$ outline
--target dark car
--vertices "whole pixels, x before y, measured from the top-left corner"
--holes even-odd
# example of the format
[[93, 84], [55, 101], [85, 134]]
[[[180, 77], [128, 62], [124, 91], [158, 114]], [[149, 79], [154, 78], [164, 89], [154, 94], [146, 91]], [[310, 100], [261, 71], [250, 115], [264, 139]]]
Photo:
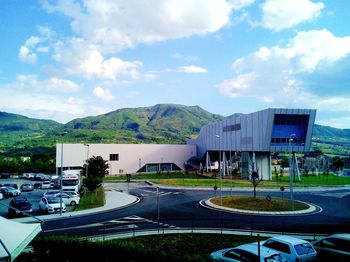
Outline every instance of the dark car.
[[4, 198], [7, 198], [13, 196], [10, 190], [6, 187], [0, 187], [0, 193], [2, 193]]
[[[8, 215], [9, 217], [13, 217], [17, 215], [25, 215], [26, 212], [27, 213], [32, 213], [32, 205], [25, 196], [19, 196], [12, 199], [9, 205]], [[21, 212], [22, 210], [23, 212]], [[24, 211], [25, 213], [23, 213]]]
[[17, 189], [18, 189], [18, 185], [15, 183], [4, 183], [6, 184], [2, 184], [2, 186], [7, 187], [11, 187]]
[[316, 250], [318, 254], [318, 260], [321, 261], [335, 261], [339, 262], [344, 261], [350, 261], [350, 234], [342, 233], [344, 234], [335, 234], [325, 237], [322, 239], [314, 242], [313, 245]]
[[11, 173], [1, 173], [0, 176], [1, 179], [7, 179], [11, 177]]
[[34, 189], [41, 189], [42, 187], [42, 183], [40, 182], [36, 182], [38, 183], [34, 183]]

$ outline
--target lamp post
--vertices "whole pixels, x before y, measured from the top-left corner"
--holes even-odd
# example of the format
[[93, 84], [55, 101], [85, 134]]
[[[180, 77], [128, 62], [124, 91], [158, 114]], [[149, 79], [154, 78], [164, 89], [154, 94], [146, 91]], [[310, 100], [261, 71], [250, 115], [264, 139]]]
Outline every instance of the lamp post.
[[290, 177], [290, 196], [292, 207], [293, 212], [294, 210], [294, 199], [293, 184], [294, 168], [294, 154], [295, 153], [291, 152], [291, 142], [293, 142], [293, 137], [294, 137], [297, 135], [293, 133], [294, 134], [290, 134], [289, 140], [288, 142], [289, 146], [288, 150], [291, 154], [289, 169]]
[[215, 135], [216, 138], [219, 138], [219, 167], [220, 183], [220, 204], [222, 207], [222, 175], [221, 168], [222, 170], [221, 161], [221, 137], [219, 135]]
[[65, 131], [61, 133], [62, 140], [61, 141], [61, 166], [60, 183], [60, 216], [62, 216], [62, 184], [63, 168], [63, 147], [64, 135], [68, 134], [67, 133], [67, 131]]
[[86, 165], [86, 169], [85, 176], [87, 177], [88, 172], [88, 168], [89, 162], [88, 163], [89, 155], [89, 146], [91, 145], [87, 144], [84, 144], [84, 146], [87, 146], [87, 150]]

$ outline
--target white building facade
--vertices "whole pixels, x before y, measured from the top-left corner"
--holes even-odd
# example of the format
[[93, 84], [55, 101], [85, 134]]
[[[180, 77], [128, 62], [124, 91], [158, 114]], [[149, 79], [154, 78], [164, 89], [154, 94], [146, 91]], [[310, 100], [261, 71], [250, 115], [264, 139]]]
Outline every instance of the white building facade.
[[59, 170], [61, 166], [61, 150], [63, 147], [63, 161], [62, 163], [63, 169], [77, 169], [82, 168], [88, 158], [95, 156], [101, 156], [103, 159], [108, 160], [109, 168], [109, 173], [112, 175], [142, 172], [173, 171], [185, 169], [185, 162], [189, 159], [197, 155], [196, 149], [196, 145], [189, 145], [185, 144], [181, 145], [163, 144], [62, 144], [57, 144], [56, 149], [56, 166]]

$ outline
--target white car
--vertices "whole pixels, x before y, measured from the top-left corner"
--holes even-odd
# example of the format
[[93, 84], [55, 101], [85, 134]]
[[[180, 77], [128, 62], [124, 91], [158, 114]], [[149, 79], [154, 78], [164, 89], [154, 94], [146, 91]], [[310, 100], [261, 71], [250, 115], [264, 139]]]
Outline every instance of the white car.
[[266, 240], [261, 242], [261, 245], [275, 250], [280, 252], [283, 257], [289, 261], [317, 261], [317, 252], [309, 242], [305, 240], [298, 238], [285, 235], [281, 235], [279, 236], [275, 236]]
[[[79, 204], [80, 199], [79, 195], [72, 195], [67, 193], [69, 192], [62, 192], [62, 200], [65, 205], [71, 205], [73, 206]], [[55, 197], [60, 198], [60, 196], [61, 196], [59, 191], [48, 191], [43, 194], [44, 197]]]
[[43, 189], [50, 189], [51, 187], [51, 182], [49, 181], [43, 181], [41, 187]]
[[[40, 212], [44, 212], [50, 214], [57, 212], [59, 212], [61, 208], [60, 208], [61, 206], [60, 199], [56, 197], [42, 197], [39, 203], [39, 210]], [[66, 206], [64, 202], [62, 202], [62, 212], [65, 212], [66, 210]]]
[[4, 199], [4, 195], [0, 192], [0, 200], [3, 199]]
[[[80, 198], [80, 197], [72, 195], [67, 194], [66, 192], [62, 192], [62, 200], [66, 205], [70, 205], [74, 206], [78, 204], [79, 204]], [[61, 196], [61, 194], [59, 193], [55, 195], [56, 197], [60, 198]]]
[[247, 244], [244, 244], [236, 247], [223, 249], [215, 251], [210, 254], [211, 261], [224, 262], [254, 261], [259, 262], [284, 262], [288, 261], [284, 259], [278, 251], [262, 246], [260, 248], [260, 260], [258, 254], [258, 247], [257, 243], [251, 243]]

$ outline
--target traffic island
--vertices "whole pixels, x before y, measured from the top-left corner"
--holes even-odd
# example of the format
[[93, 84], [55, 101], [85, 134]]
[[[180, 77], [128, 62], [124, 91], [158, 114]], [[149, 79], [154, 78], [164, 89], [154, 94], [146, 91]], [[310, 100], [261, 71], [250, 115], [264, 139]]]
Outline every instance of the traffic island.
[[211, 198], [205, 201], [200, 201], [203, 206], [218, 210], [229, 212], [240, 213], [252, 214], [267, 215], [293, 215], [308, 214], [323, 211], [320, 207], [305, 202], [294, 200], [293, 204], [289, 199], [273, 198], [273, 199], [269, 196], [263, 197], [237, 196], [228, 196], [224, 197], [217, 197]]

